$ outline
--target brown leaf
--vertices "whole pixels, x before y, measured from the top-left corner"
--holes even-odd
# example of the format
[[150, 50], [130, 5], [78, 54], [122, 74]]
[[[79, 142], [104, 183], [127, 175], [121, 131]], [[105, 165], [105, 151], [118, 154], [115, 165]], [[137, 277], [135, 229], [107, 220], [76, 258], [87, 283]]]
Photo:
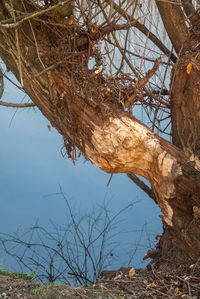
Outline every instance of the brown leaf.
[[147, 285], [146, 288], [147, 289], [155, 287], [157, 287], [157, 284], [153, 283], [151, 283]]
[[116, 277], [115, 275], [114, 280], [122, 279], [123, 275], [123, 274], [120, 270], [120, 272]]
[[174, 291], [174, 293], [176, 296], [179, 292], [179, 288], [177, 286]]
[[192, 63], [188, 63], [187, 67], [186, 72], [188, 75], [191, 73], [192, 67]]
[[133, 268], [132, 267], [129, 271], [129, 277], [132, 277], [135, 273], [135, 269]]

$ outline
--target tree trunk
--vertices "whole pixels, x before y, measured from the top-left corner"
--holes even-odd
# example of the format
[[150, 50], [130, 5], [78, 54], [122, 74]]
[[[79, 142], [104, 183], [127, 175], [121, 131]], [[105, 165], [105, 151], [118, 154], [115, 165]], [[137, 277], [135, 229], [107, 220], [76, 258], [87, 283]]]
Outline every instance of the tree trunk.
[[[198, 32], [200, 23], [197, 18], [195, 25], [190, 31], [189, 35], [183, 44], [177, 63], [174, 67], [171, 84], [171, 103], [172, 125], [172, 132], [173, 144], [182, 149], [190, 162], [188, 163], [186, 172], [191, 172], [195, 173], [199, 176], [198, 171], [200, 168], [200, 112], [200, 100], [199, 96], [200, 92], [200, 87], [199, 83], [200, 79], [200, 73], [199, 40], [200, 36]], [[175, 240], [173, 232], [169, 227], [165, 227], [161, 242], [163, 242], [162, 249], [168, 252], [169, 258], [171, 258], [171, 253], [175, 255], [177, 260], [182, 263], [184, 259], [191, 263], [195, 261], [192, 256], [192, 251], [196, 252], [196, 261], [200, 256], [199, 239], [198, 235], [200, 235], [200, 192], [195, 195], [192, 192], [186, 195], [185, 194], [180, 202], [177, 202], [174, 210], [174, 214], [177, 221], [181, 223], [180, 228], [181, 232], [186, 235], [191, 237], [191, 242], [187, 240], [185, 244], [188, 248], [186, 251], [184, 245], [181, 249], [180, 242], [181, 233], [177, 235], [177, 240]], [[195, 167], [196, 171], [193, 172], [192, 168], [188, 167], [189, 165]], [[189, 256], [186, 252], [190, 252]]]
[[199, 41], [200, 35], [198, 31], [200, 27], [200, 21], [198, 26], [196, 23], [196, 28], [192, 29], [186, 41], [183, 45], [178, 61], [174, 68], [174, 73], [172, 77], [171, 89], [172, 97], [171, 105], [172, 119], [172, 131], [173, 143], [178, 147], [184, 151], [186, 155], [191, 161], [195, 160], [199, 164], [200, 150], [200, 95], [200, 72], [200, 66]]
[[[194, 263], [200, 258], [200, 215], [199, 211], [200, 177], [199, 173], [180, 150], [154, 134], [144, 125], [139, 122], [129, 113], [124, 111], [119, 101], [119, 95], [114, 82], [103, 76], [100, 71], [101, 64], [97, 70], [88, 70], [88, 61], [90, 54], [100, 62], [101, 58], [97, 53], [92, 53], [89, 48], [89, 39], [82, 37], [75, 38], [73, 26], [55, 23], [53, 17], [47, 14], [23, 22], [17, 27], [12, 28], [0, 27], [0, 55], [7, 67], [11, 70], [22, 85], [25, 91], [43, 114], [59, 132], [63, 136], [67, 153], [75, 163], [76, 157], [76, 147], [94, 163], [103, 170], [109, 173], [133, 173], [143, 176], [151, 183], [157, 201], [163, 213], [164, 233], [157, 247], [160, 249], [159, 258], [166, 262], [179, 263]], [[196, 66], [192, 69], [191, 75], [187, 75], [185, 69], [180, 75], [182, 63], [178, 63], [173, 82], [176, 82], [176, 73], [182, 83], [187, 79], [193, 85], [190, 78], [197, 73]], [[176, 112], [182, 99], [181, 86], [179, 91], [172, 90], [173, 96], [173, 126], [178, 117]], [[181, 137], [175, 132], [179, 129], [174, 129], [174, 139], [180, 148]], [[2, 8], [0, 12], [1, 19], [5, 18], [5, 13]], [[31, 7], [26, 7], [27, 11], [31, 11]], [[193, 131], [197, 134], [200, 130]], [[91, 34], [90, 39], [95, 38]], [[86, 43], [82, 43], [83, 38]], [[197, 86], [199, 81], [195, 81]]]

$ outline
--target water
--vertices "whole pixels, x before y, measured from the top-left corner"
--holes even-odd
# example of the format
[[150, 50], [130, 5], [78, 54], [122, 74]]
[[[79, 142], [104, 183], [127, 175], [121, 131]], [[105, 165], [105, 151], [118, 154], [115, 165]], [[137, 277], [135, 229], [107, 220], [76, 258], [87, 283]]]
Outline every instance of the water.
[[[107, 205], [112, 216], [132, 202], [137, 202], [117, 218], [118, 224], [115, 225], [113, 242], [119, 245], [113, 250], [108, 262], [110, 268], [116, 268], [122, 266], [126, 266], [131, 256], [135, 257], [131, 260], [132, 266], [145, 266], [140, 262], [148, 248], [154, 245], [154, 237], [161, 232], [161, 223], [158, 215], [160, 211], [154, 203], [123, 174], [114, 175], [108, 187], [107, 186], [110, 176], [100, 170], [89, 162], [85, 162], [81, 157], [74, 166], [70, 160], [62, 157], [60, 151], [63, 144], [62, 138], [54, 129], [48, 130], [49, 123], [38, 110], [29, 109], [17, 110], [0, 106], [0, 137], [1, 141], [0, 152], [0, 231], [4, 233], [26, 232], [37, 223], [48, 231], [52, 229], [52, 221], [57, 225], [62, 227], [67, 224], [68, 217], [65, 201], [60, 194], [61, 187], [74, 212], [80, 216], [92, 213], [105, 203], [111, 202]], [[19, 102], [23, 95], [17, 93], [7, 81], [3, 100]], [[20, 270], [13, 258], [6, 256], [1, 249], [0, 263], [14, 271]], [[83, 222], [82, 227], [87, 231], [87, 224]], [[34, 242], [38, 241], [34, 235]]]

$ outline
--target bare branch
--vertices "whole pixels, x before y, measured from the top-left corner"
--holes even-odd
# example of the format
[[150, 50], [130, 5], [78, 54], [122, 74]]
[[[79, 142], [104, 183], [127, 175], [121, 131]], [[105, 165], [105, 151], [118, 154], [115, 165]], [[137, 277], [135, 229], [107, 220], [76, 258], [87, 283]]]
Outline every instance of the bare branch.
[[182, 10], [180, 6], [176, 5], [176, 3], [168, 3], [170, 2], [156, 0], [156, 4], [158, 8], [160, 14], [164, 25], [170, 39], [174, 48], [177, 53], [179, 52], [181, 48], [183, 43], [185, 40], [188, 33], [188, 29], [185, 23], [184, 15]]
[[158, 204], [154, 193], [152, 189], [150, 188], [141, 180], [134, 174], [132, 173], [128, 173], [127, 176], [142, 190], [151, 198], [153, 199], [156, 204]]
[[33, 107], [37, 106], [33, 103], [22, 103], [24, 104], [16, 103], [9, 103], [11, 102], [7, 103], [9, 102], [0, 101], [0, 105], [3, 106], [15, 108], [24, 108]]
[[103, 27], [99, 28], [95, 27], [95, 30], [87, 35], [80, 38], [76, 40], [75, 45], [78, 48], [89, 43], [89, 39], [92, 40], [97, 40], [105, 35], [106, 35], [115, 31], [124, 30], [126, 30], [133, 26], [135, 23], [135, 19], [134, 21], [124, 24], [109, 23]]
[[26, 269], [30, 271], [37, 268], [34, 278], [38, 279], [42, 282], [53, 282], [57, 281], [69, 284], [83, 285], [87, 286], [95, 282], [104, 268], [109, 265], [116, 245], [114, 238], [115, 235], [119, 235], [120, 231], [117, 231], [120, 223], [119, 216], [133, 206], [133, 203], [130, 204], [118, 211], [116, 214], [112, 215], [108, 208], [107, 204], [103, 201], [103, 206], [96, 208], [90, 213], [79, 217], [76, 212], [72, 209], [68, 200], [65, 196], [61, 189], [60, 194], [66, 202], [67, 206], [67, 222], [63, 228], [51, 221], [51, 230], [49, 231], [37, 223], [29, 229], [18, 232], [12, 235], [0, 232], [0, 248], [10, 257], [14, 258], [18, 263], [22, 270]]
[[1, 99], [4, 91], [4, 86], [3, 73], [0, 67], [0, 97]]
[[60, 2], [57, 4], [33, 13], [24, 14], [23, 18], [20, 20], [12, 23], [8, 23], [0, 22], [0, 27], [8, 29], [15, 28], [17, 27], [26, 21], [27, 21], [33, 18], [37, 17], [54, 10], [59, 7], [61, 7], [65, 4], [69, 3], [71, 1], [69, 0]]
[[133, 90], [133, 92], [128, 98], [128, 99], [124, 105], [125, 108], [130, 107], [132, 103], [136, 97], [139, 90], [145, 87], [145, 86], [150, 79], [155, 73], [160, 65], [161, 59], [158, 59], [154, 64], [153, 68], [147, 72], [145, 76], [143, 78], [139, 79]]
[[[146, 36], [165, 54], [169, 57], [170, 57], [171, 61], [176, 62], [176, 56], [173, 54], [171, 52], [161, 41], [161, 40], [156, 37], [146, 26], [140, 23], [131, 16], [126, 12], [118, 5], [114, 2], [113, 7], [121, 16], [129, 22], [133, 22], [133, 26], [143, 33]], [[109, 0], [106, 0], [104, 1], [110, 4], [114, 1]]]
[[4, 72], [3, 77], [4, 77], [16, 87], [20, 90], [23, 91], [24, 91], [23, 88], [18, 85], [6, 75], [5, 74]]

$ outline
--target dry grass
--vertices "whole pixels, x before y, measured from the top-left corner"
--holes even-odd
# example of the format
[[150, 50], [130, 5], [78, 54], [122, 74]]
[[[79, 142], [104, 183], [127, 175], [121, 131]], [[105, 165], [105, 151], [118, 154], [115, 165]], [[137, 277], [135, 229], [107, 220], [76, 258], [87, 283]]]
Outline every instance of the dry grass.
[[172, 271], [160, 270], [156, 270], [151, 267], [151, 269], [139, 269], [131, 276], [122, 271], [113, 272], [109, 279], [105, 277], [98, 280], [98, 282], [90, 287], [73, 287], [49, 285], [43, 286], [8, 275], [0, 274], [0, 298], [19, 298], [23, 299], [32, 298], [82, 298], [86, 299], [93, 298], [113, 298], [115, 299], [122, 298], [186, 298], [195, 299], [200, 298], [200, 267], [197, 265], [193, 265], [188, 268], [180, 268]]

